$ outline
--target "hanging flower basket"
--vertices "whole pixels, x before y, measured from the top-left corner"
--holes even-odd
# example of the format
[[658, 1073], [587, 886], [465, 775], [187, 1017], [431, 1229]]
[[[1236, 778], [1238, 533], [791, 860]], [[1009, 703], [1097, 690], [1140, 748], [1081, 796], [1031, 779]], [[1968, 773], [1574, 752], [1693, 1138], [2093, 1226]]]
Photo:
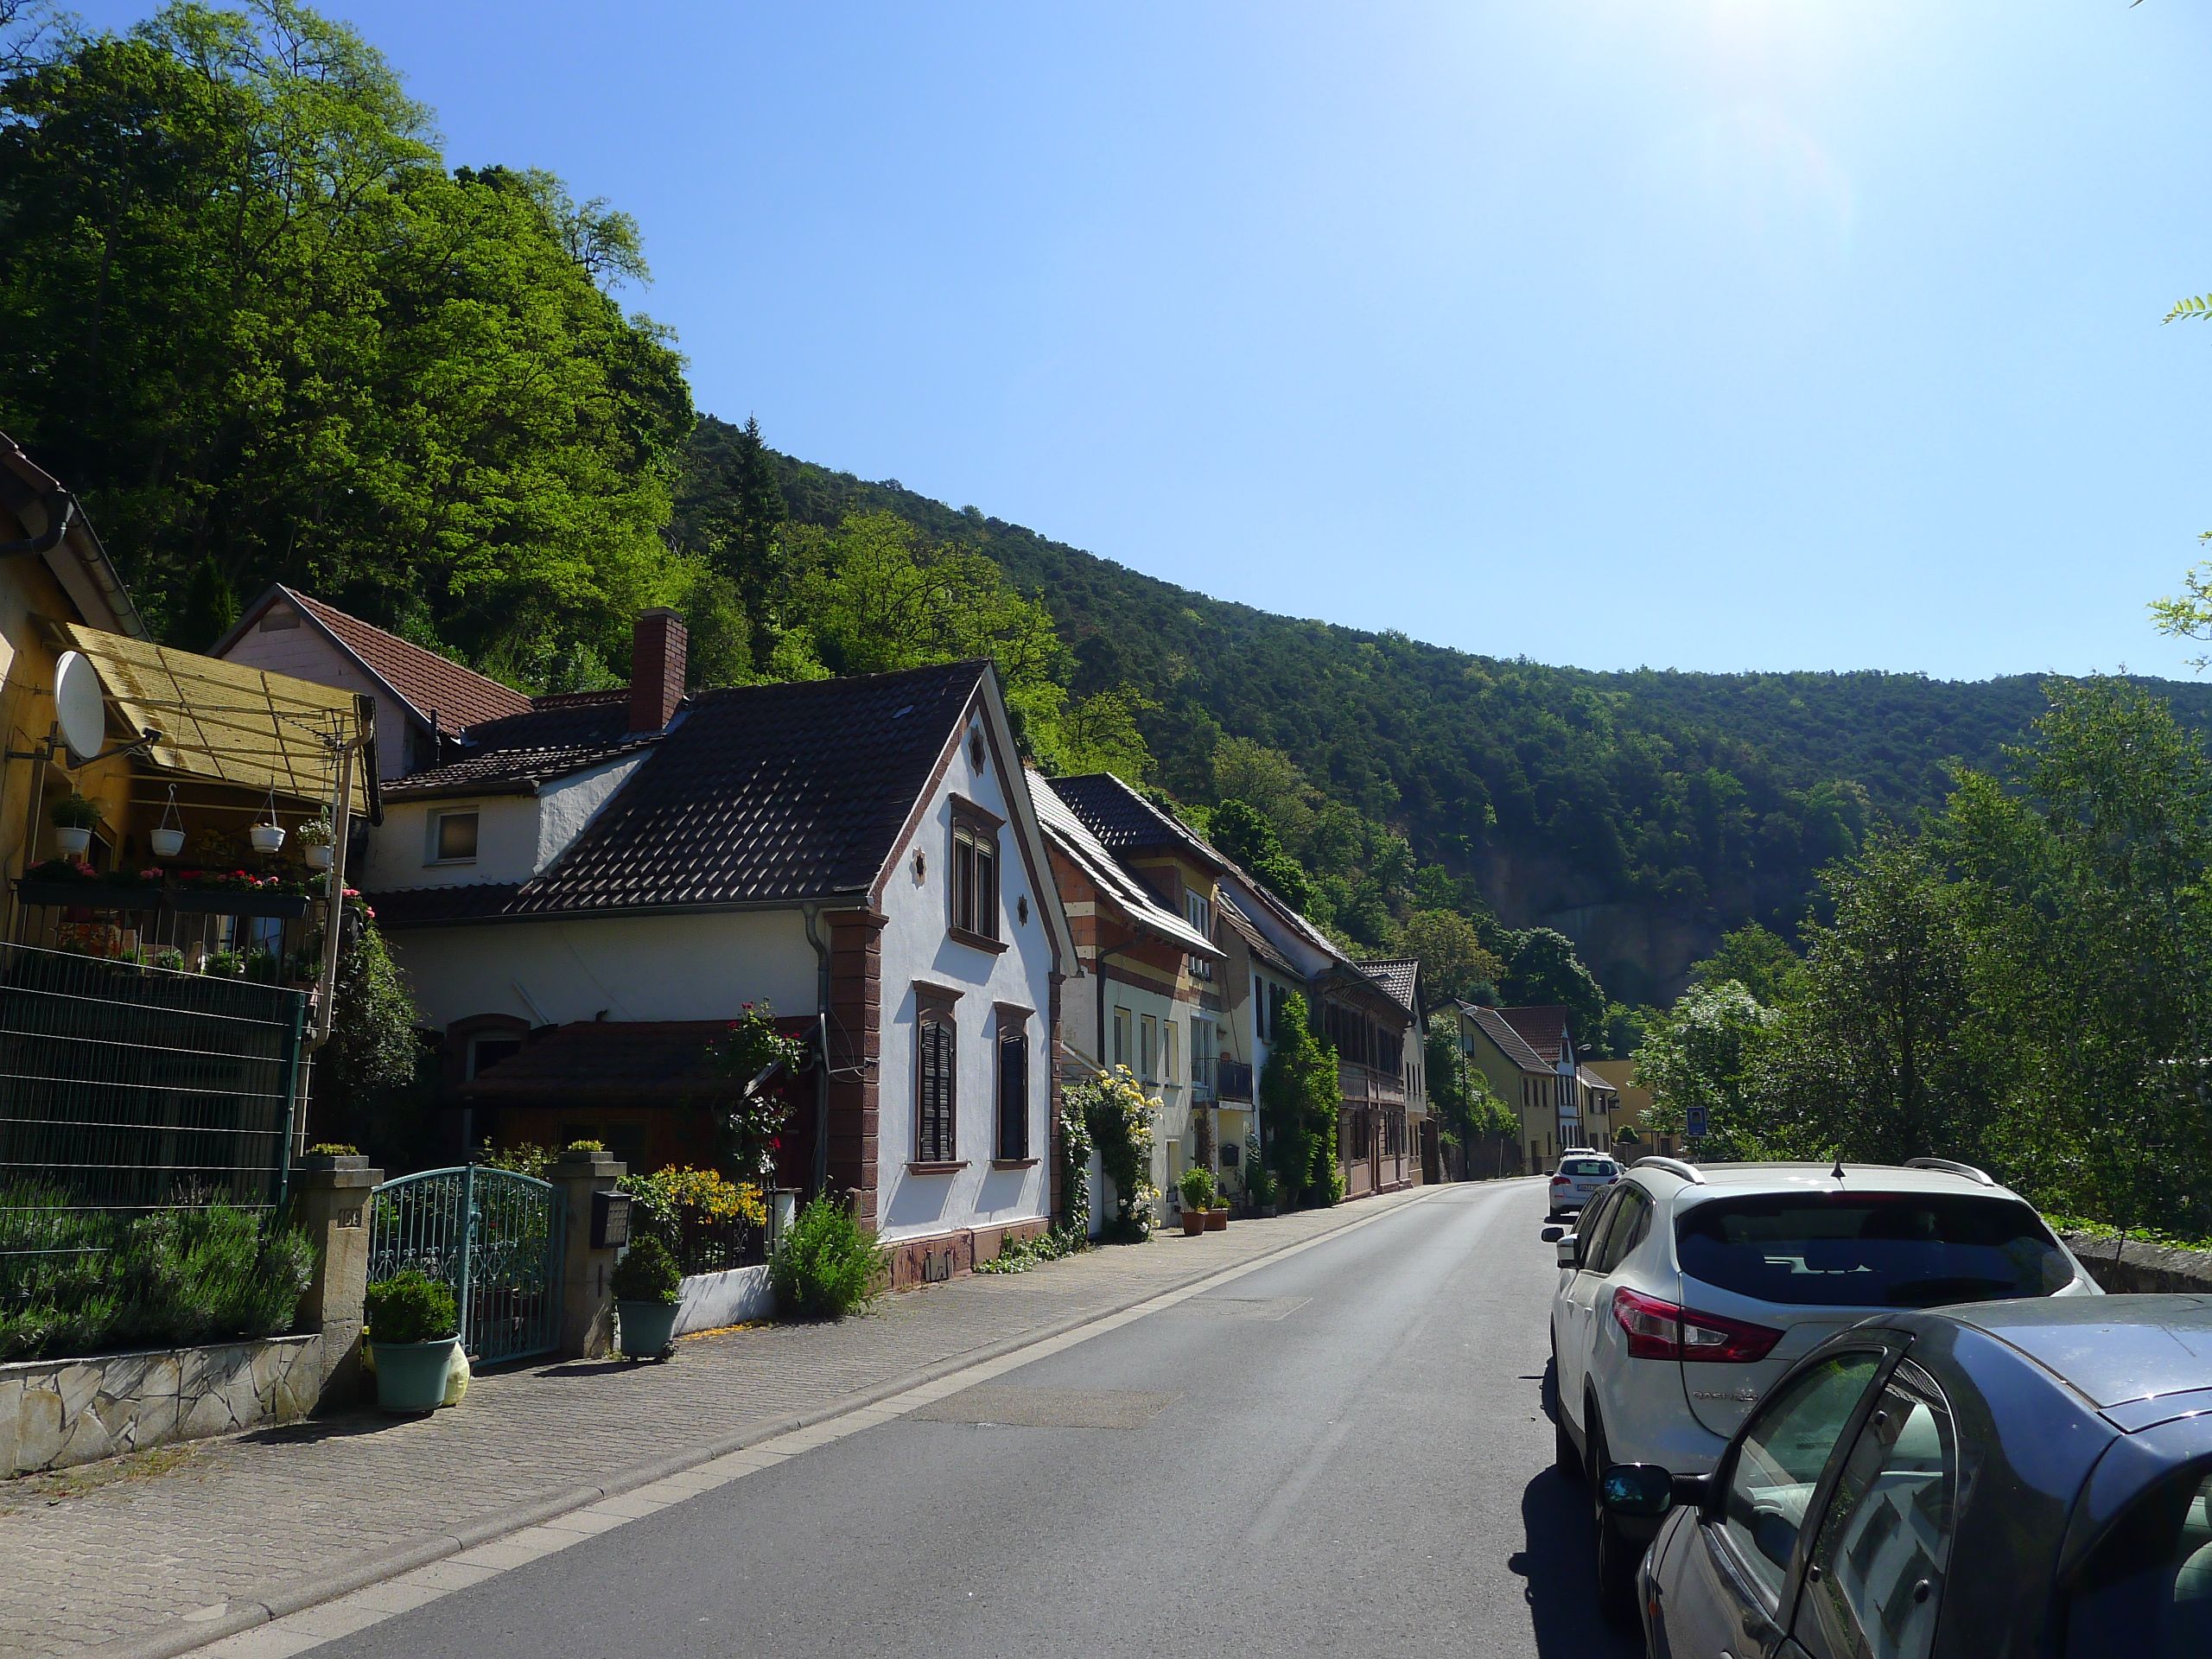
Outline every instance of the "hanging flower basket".
[[148, 834], [149, 845], [154, 856], [166, 859], [176, 857], [182, 850], [187, 837], [177, 812], [175, 785], [170, 785], [160, 824]]

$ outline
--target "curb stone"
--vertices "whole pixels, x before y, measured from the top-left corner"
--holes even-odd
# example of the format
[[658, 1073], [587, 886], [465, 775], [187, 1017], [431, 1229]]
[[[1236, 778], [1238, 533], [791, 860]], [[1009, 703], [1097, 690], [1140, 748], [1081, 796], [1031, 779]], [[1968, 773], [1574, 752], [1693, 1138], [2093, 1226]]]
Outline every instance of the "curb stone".
[[331, 1571], [300, 1576], [245, 1592], [201, 1616], [179, 1615], [152, 1630], [76, 1649], [72, 1659], [171, 1659], [530, 1527], [694, 1468], [766, 1440], [849, 1414], [944, 1376], [1072, 1332], [1221, 1274], [1249, 1271], [1294, 1249], [1310, 1247], [1413, 1205], [1448, 1187], [1489, 1185], [1471, 1182], [1429, 1185], [1305, 1238], [1293, 1239], [1242, 1262], [1207, 1268], [1175, 1281], [1150, 1287], [1128, 1300], [999, 1338], [806, 1409], [623, 1469], [601, 1484], [562, 1489], [479, 1521], [362, 1558]]

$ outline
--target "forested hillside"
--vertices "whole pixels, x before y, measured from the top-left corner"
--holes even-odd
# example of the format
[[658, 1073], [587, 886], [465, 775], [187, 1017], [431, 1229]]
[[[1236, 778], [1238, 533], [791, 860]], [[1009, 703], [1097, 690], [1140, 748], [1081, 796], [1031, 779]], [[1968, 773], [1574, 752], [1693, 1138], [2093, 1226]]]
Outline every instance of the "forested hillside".
[[[1666, 1001], [1726, 927], [1753, 918], [1792, 932], [1818, 892], [1815, 871], [1859, 846], [1871, 826], [1940, 803], [1952, 757], [1992, 769], [2045, 703], [2032, 678], [1954, 685], [1910, 676], [1606, 674], [1467, 654], [1209, 599], [1203, 565], [1174, 586], [1000, 520], [775, 454], [755, 429], [696, 417], [672, 332], [624, 302], [649, 276], [634, 223], [517, 158], [454, 165], [391, 65], [355, 32], [287, 0], [230, 10], [177, 0], [124, 34], [0, 3], [0, 428], [79, 493], [162, 638], [203, 649], [263, 584], [283, 579], [533, 692], [613, 683], [639, 608], [676, 605], [690, 622], [694, 685], [871, 671], [972, 655], [995, 660], [1033, 758], [1052, 772], [1111, 769], [1166, 791], [1201, 827], [1356, 950], [1421, 955], [1432, 990], [1573, 1004], [1580, 1032], [1618, 1047], [1630, 1031], [1605, 1005]], [[2212, 688], [2164, 685], [2191, 725], [2212, 715]]]
[[[1725, 929], [1752, 918], [1790, 931], [1812, 901], [1819, 866], [1852, 849], [1870, 823], [1941, 804], [1955, 760], [1992, 769], [2046, 705], [2036, 676], [1959, 683], [1907, 674], [1599, 672], [1483, 657], [1223, 602], [990, 517], [788, 458], [779, 477], [791, 518], [822, 525], [869, 510], [894, 512], [931, 541], [968, 545], [986, 554], [1048, 607], [1076, 657], [1077, 693], [1132, 683], [1155, 704], [1137, 717], [1158, 765], [1155, 781], [1181, 798], [1215, 799], [1214, 754], [1223, 736], [1246, 738], [1296, 758], [1320, 791], [1406, 835], [1416, 856], [1472, 877], [1507, 925], [1554, 925], [1573, 936], [1615, 999], [1664, 1001]], [[2191, 726], [2212, 720], [2212, 685], [2157, 683]], [[693, 442], [708, 451], [727, 442], [730, 429], [708, 419]]]

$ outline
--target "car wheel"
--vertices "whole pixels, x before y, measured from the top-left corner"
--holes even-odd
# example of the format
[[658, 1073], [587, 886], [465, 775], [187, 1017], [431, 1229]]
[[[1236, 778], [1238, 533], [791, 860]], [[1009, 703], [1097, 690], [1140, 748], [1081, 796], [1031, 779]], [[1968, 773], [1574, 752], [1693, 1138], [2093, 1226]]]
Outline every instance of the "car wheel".
[[1602, 1425], [1593, 1403], [1587, 1409], [1585, 1433], [1591, 1452], [1588, 1463], [1596, 1532], [1595, 1567], [1600, 1609], [1610, 1621], [1625, 1629], [1635, 1621], [1635, 1574], [1640, 1554], [1618, 1522], [1601, 1504], [1602, 1475], [1609, 1459]]

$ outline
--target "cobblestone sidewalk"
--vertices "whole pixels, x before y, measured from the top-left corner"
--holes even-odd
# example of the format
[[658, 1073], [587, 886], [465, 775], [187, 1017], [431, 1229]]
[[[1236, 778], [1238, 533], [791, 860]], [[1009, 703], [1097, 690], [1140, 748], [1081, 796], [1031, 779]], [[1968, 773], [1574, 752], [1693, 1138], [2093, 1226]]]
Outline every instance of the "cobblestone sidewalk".
[[668, 1365], [574, 1361], [477, 1377], [463, 1406], [423, 1421], [348, 1414], [0, 1486], [0, 1656], [63, 1655], [148, 1637], [232, 1599], [251, 1599], [535, 1506], [580, 1488], [620, 1483], [647, 1466], [834, 1410], [993, 1350], [1053, 1332], [1419, 1199], [1419, 1190], [1273, 1219], [1237, 1222], [1225, 1232], [1097, 1249], [1018, 1275], [981, 1275], [885, 1299], [870, 1313], [837, 1325], [769, 1326], [684, 1340]]

